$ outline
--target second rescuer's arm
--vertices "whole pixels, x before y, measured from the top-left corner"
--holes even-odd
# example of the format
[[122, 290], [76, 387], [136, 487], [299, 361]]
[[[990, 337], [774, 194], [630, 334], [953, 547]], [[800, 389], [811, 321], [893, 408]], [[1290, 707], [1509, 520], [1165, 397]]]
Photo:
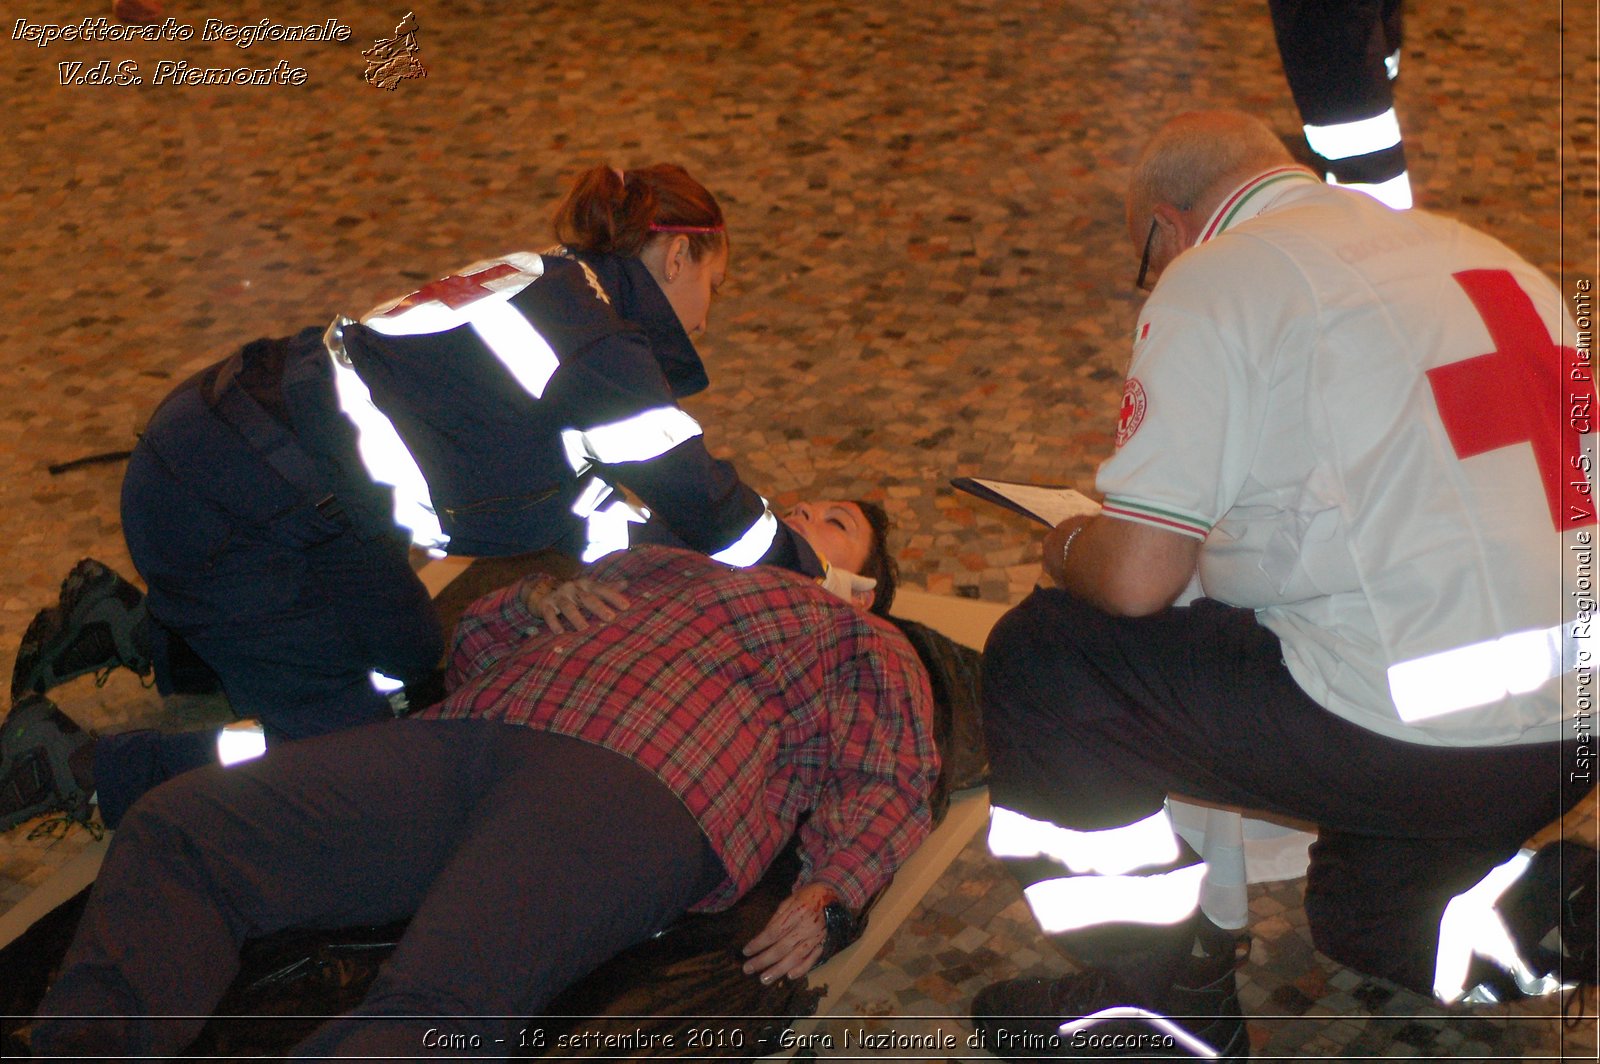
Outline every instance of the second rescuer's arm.
[[1145, 616], [1172, 605], [1188, 584], [1197, 566], [1201, 541], [1193, 537], [1103, 515], [1069, 518], [1046, 535], [1043, 551], [1045, 573], [1059, 587], [1115, 616]]
[[771, 511], [762, 497], [742, 481], [732, 463], [710, 456], [698, 423], [678, 406], [643, 337], [631, 332], [608, 337], [565, 366], [559, 383], [569, 402], [580, 408], [581, 418], [570, 446], [580, 447], [607, 482], [623, 486], [635, 494], [683, 545], [735, 565], [773, 564], [812, 576], [821, 574], [813, 553]]

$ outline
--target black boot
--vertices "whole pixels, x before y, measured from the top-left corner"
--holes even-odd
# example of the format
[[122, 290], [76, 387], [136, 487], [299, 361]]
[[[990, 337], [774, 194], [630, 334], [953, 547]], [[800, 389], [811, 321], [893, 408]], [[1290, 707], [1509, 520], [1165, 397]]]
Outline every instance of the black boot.
[[26, 630], [14, 664], [11, 691], [14, 702], [27, 693], [41, 693], [85, 673], [105, 675], [118, 666], [125, 666], [143, 677], [152, 671], [147, 615], [141, 591], [97, 560], [85, 558], [78, 563], [63, 582], [57, 606], [39, 611]]
[[91, 788], [74, 762], [80, 762], [94, 740], [46, 698], [31, 694], [14, 706], [0, 728], [0, 832], [45, 813], [60, 812], [81, 823], [89, 820]]
[[[1576, 840], [1560, 839], [1539, 849], [1521, 876], [1506, 891], [1494, 907], [1515, 942], [1517, 952], [1541, 984], [1559, 984], [1582, 992], [1600, 983], [1600, 921], [1597, 916], [1600, 876], [1600, 856], [1594, 848]], [[1506, 1001], [1539, 993], [1544, 987], [1525, 985], [1504, 969], [1475, 957], [1470, 972], [1468, 1001], [1479, 1003]]]
[[972, 1021], [990, 1053], [1012, 1061], [1040, 1057], [1106, 1057], [1215, 1056], [1224, 1060], [1243, 1060], [1249, 1057], [1248, 1038], [1236, 986], [1235, 936], [1200, 916], [1195, 921], [1191, 953], [1174, 970], [1147, 980], [1138, 978], [1131, 968], [1120, 975], [1093, 969], [1052, 979], [1015, 979], [992, 984], [975, 995]]

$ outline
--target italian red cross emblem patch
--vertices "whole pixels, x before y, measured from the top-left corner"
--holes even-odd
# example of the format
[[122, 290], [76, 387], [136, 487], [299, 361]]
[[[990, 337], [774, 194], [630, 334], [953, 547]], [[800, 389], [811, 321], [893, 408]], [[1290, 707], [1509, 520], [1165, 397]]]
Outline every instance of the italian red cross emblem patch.
[[385, 312], [381, 317], [395, 317], [416, 306], [433, 301], [441, 303], [453, 310], [458, 310], [484, 297], [492, 294], [492, 290], [484, 286], [486, 282], [520, 273], [516, 266], [505, 263], [499, 263], [472, 274], [448, 276], [437, 280], [408, 295]]
[[1125, 384], [1116, 435], [1115, 443], [1119, 448], [1133, 436], [1142, 422], [1147, 408], [1146, 395], [1141, 383], [1135, 378], [1129, 378]]

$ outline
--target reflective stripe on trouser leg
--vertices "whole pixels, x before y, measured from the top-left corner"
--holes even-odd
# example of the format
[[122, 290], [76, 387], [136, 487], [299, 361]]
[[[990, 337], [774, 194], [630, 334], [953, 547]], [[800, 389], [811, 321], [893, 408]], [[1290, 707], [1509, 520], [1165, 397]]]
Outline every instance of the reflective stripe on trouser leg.
[[1196, 1058], [1213, 1059], [1220, 1057], [1219, 1051], [1168, 1017], [1134, 1006], [1113, 1006], [1062, 1024], [1057, 1031], [1058, 1036], [1070, 1043], [1076, 1034], [1090, 1031], [1099, 1024], [1114, 1021], [1136, 1021], [1147, 1025], [1168, 1038]]
[[1055, 934], [1112, 924], [1176, 925], [1197, 912], [1205, 868], [1179, 840], [1164, 809], [1143, 820], [1122, 827], [1092, 831], [1075, 831], [997, 806], [992, 813], [989, 840], [991, 852], [1017, 872], [1026, 862], [1042, 868], [1041, 875], [1025, 875], [1024, 896], [1044, 933]]
[[1347, 188], [1364, 193], [1397, 210], [1403, 210], [1411, 208], [1414, 202], [1408, 175], [1403, 172], [1396, 176], [1383, 181], [1367, 182], [1357, 180], [1341, 181], [1331, 169], [1326, 179], [1330, 185]]
[[1142, 867], [1170, 864], [1180, 856], [1180, 846], [1166, 810], [1162, 809], [1141, 821], [1123, 827], [1096, 831], [1078, 831], [1028, 817], [1010, 809], [996, 807], [992, 810], [988, 842], [990, 853], [999, 858], [1050, 858], [1075, 873], [1123, 874]]
[[1509, 973], [1521, 993], [1528, 996], [1540, 996], [1567, 989], [1555, 975], [1537, 975], [1521, 956], [1508, 928], [1494, 906], [1527, 869], [1535, 852], [1526, 848], [1507, 861], [1493, 869], [1475, 885], [1450, 900], [1440, 921], [1439, 942], [1433, 990], [1436, 997], [1443, 1002], [1494, 1003], [1499, 1000], [1489, 988], [1481, 986], [1468, 990], [1465, 985], [1472, 957], [1477, 954]]
[[1391, 107], [1381, 114], [1352, 121], [1325, 125], [1306, 124], [1303, 128], [1308, 145], [1327, 162], [1328, 183], [1361, 191], [1397, 209], [1406, 209], [1413, 205], [1400, 128], [1395, 110]]
[[264, 731], [259, 721], [248, 719], [229, 723], [218, 732], [216, 741], [217, 759], [224, 767], [263, 756], [267, 750]]

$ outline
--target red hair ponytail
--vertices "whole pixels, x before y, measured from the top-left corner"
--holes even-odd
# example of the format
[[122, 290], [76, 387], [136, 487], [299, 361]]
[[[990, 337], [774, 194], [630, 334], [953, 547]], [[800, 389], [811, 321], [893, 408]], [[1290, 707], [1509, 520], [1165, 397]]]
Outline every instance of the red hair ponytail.
[[636, 256], [656, 233], [683, 234], [689, 237], [691, 255], [697, 260], [727, 243], [723, 214], [714, 196], [682, 167], [674, 164], [658, 164], [645, 168], [623, 172], [603, 164], [582, 173], [555, 215], [555, 235], [562, 244], [576, 251]]

